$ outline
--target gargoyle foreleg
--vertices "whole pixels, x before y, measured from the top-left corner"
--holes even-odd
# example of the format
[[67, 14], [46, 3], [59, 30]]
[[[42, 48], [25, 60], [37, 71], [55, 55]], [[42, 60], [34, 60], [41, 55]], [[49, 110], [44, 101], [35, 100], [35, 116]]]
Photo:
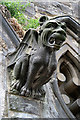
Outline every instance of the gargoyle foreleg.
[[42, 65], [41, 60], [40, 61], [38, 60], [33, 61], [35, 62], [31, 62], [33, 63], [29, 65], [28, 74], [27, 79], [25, 84], [22, 88], [21, 91], [21, 95], [25, 95], [25, 94], [29, 93], [29, 89], [32, 87], [33, 81], [34, 81], [37, 74]]
[[25, 56], [21, 56], [19, 60], [17, 60], [17, 61], [14, 68], [14, 75], [16, 79], [17, 81], [18, 79], [18, 82], [15, 86], [14, 88], [18, 90], [20, 90], [20, 88], [25, 84], [26, 76], [27, 78], [28, 65], [28, 60], [29, 62], [28, 58], [29, 60], [28, 55], [23, 55]]

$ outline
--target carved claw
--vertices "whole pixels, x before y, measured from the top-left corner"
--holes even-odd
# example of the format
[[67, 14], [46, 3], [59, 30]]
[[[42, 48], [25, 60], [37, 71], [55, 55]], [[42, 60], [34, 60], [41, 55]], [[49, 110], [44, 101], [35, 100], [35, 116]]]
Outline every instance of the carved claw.
[[12, 86], [11, 91], [14, 89], [18, 90], [19, 92], [22, 86], [19, 80], [18, 79], [15, 83], [15, 81], [10, 85]]
[[45, 90], [43, 88], [39, 88], [37, 89], [32, 91], [32, 97], [35, 98], [39, 98], [45, 96]]
[[25, 96], [28, 97], [32, 95], [32, 94], [31, 90], [27, 89], [26, 92]]
[[32, 97], [34, 98], [38, 98], [42, 95], [41, 94], [38, 89], [37, 90], [33, 90], [32, 93]]
[[39, 91], [41, 94], [41, 96], [45, 96], [46, 93], [44, 89], [43, 88], [42, 86], [40, 89], [39, 87]]
[[18, 82], [16, 86], [16, 90], [19, 90], [19, 92], [22, 86], [20, 82]]
[[16, 89], [16, 87], [19, 82], [19, 81], [14, 82], [16, 81], [14, 81], [11, 85], [11, 90]]
[[27, 89], [26, 86], [24, 86], [21, 88], [20, 95], [28, 97], [32, 96], [34, 98], [38, 98], [44, 96], [45, 96], [45, 92], [43, 88], [40, 88], [35, 90]]
[[25, 95], [26, 91], [26, 87], [24, 85], [21, 89], [20, 95], [21, 94], [23, 97]]
[[21, 91], [20, 95], [28, 97], [31, 96], [32, 93], [30, 89], [27, 89], [24, 85], [21, 89]]

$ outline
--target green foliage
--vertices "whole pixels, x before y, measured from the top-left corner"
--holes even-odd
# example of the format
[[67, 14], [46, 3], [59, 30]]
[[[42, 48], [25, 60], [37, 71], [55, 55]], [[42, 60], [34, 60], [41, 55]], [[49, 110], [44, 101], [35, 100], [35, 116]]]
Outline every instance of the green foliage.
[[10, 1], [6, 0], [8, 1], [4, 0], [2, 1], [0, 1], [0, 4], [5, 5], [8, 9], [10, 11], [12, 18], [13, 16], [16, 17], [20, 14], [19, 13], [23, 14], [21, 13], [26, 10], [24, 9], [29, 5], [31, 4], [29, 3], [28, 2], [25, 6], [23, 5], [22, 5], [20, 0], [12, 1]]
[[34, 19], [30, 18], [31, 19], [27, 19], [28, 23], [26, 27], [25, 25], [25, 29], [33, 28], [36, 29], [39, 25], [38, 19]]
[[[23, 27], [23, 29], [28, 30], [26, 29], [33, 28], [37, 28], [38, 25], [39, 27], [38, 20], [36, 19], [30, 19], [32, 18], [29, 19], [25, 18], [24, 14], [22, 13], [24, 12], [26, 7], [29, 6], [30, 6], [30, 2], [27, 0], [28, 1], [25, 5], [25, 6], [20, 3], [23, 1], [19, 0], [14, 1], [12, 0], [13, 1], [4, 0], [2, 1], [0, 1], [0, 4], [5, 5], [10, 12], [12, 17], [15, 17], [18, 21]], [[26, 21], [28, 21], [28, 25], [26, 25]]]

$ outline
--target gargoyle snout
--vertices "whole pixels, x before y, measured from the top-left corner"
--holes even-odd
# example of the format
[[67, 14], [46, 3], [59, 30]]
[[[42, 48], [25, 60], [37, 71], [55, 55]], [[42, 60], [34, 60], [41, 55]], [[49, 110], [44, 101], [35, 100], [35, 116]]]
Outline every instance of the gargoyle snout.
[[65, 30], [61, 29], [63, 28], [59, 28], [54, 31], [52, 32], [54, 33], [58, 33], [65, 36], [66, 38], [66, 34]]
[[66, 36], [66, 32], [62, 29], [60, 30], [58, 30], [57, 33], [61, 33], [59, 34]]

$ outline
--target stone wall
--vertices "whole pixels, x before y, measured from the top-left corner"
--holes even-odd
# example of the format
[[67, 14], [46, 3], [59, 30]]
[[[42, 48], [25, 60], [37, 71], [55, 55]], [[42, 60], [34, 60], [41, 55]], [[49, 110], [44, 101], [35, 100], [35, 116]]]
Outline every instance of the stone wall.
[[77, 20], [80, 21], [80, 0], [45, 0], [47, 1], [43, 0], [38, 0], [40, 1], [36, 0], [33, 0], [31, 4], [29, 4], [31, 5], [27, 7], [26, 10], [25, 14], [29, 15], [31, 17], [36, 17], [37, 18], [41, 16], [42, 15], [47, 15], [51, 17], [63, 15], [67, 15], [71, 16]]

